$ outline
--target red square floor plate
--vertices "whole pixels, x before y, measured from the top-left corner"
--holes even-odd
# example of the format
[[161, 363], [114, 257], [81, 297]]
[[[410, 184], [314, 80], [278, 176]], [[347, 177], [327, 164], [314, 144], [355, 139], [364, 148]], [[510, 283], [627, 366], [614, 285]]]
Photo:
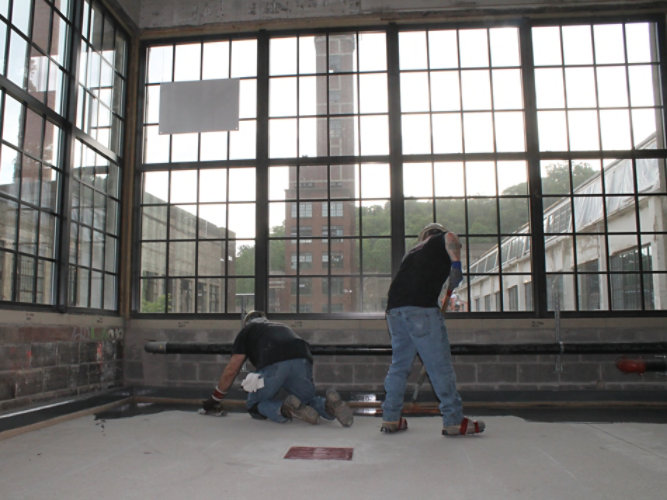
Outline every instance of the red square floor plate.
[[296, 446], [290, 448], [283, 458], [288, 459], [297, 459], [320, 460], [352, 460], [353, 448], [325, 447], [304, 447]]

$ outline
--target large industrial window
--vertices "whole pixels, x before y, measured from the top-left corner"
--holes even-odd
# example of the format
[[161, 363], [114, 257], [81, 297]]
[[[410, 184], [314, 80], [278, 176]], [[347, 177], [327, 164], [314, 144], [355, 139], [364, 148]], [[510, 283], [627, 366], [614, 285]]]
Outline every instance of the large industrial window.
[[513, 310], [528, 310], [525, 303], [510, 295], [510, 290], [529, 278], [531, 270], [529, 217], [523, 86], [518, 28], [509, 28], [408, 31], [399, 33], [399, 53], [403, 166], [403, 194], [405, 201], [405, 231], [409, 248], [426, 221], [437, 221], [458, 234], [464, 246], [462, 261], [467, 271], [467, 278], [450, 304], [454, 309], [478, 311], [474, 298], [495, 295], [499, 300], [486, 300], [482, 311]]
[[[253, 308], [255, 287], [256, 176], [255, 171], [256, 142], [257, 44], [255, 39], [229, 39], [220, 41], [156, 46], [148, 49], [146, 68], [143, 169], [141, 194], [141, 267], [139, 312], [147, 313], [228, 313]], [[232, 131], [159, 134], [160, 84], [165, 82], [206, 80], [238, 78], [240, 87], [239, 128]]]
[[[269, 48], [269, 150], [271, 161], [269, 168], [269, 278], [268, 311], [273, 312], [376, 312], [382, 310], [391, 273], [390, 210], [390, 170], [387, 157], [389, 150], [386, 41], [385, 32], [353, 32], [271, 38]], [[385, 161], [359, 162], [349, 158], [383, 155]]]
[[[120, 156], [122, 144], [127, 37], [98, 2], [74, 0], [5, 0], [0, 2], [0, 105], [2, 109], [2, 142], [0, 153], [0, 301], [103, 310], [117, 310], [117, 261], [120, 184]], [[70, 122], [69, 109], [73, 99], [76, 104], [76, 120]], [[75, 92], [70, 92], [73, 80], [80, 82]]]
[[[455, 27], [439, 26], [260, 34], [257, 38], [146, 45], [144, 141], [142, 170], [140, 299], [135, 306], [139, 312], [231, 313], [255, 304], [275, 314], [382, 313], [386, 304], [386, 293], [400, 253], [412, 246], [421, 227], [432, 221], [441, 222], [461, 237], [464, 280], [449, 306], [452, 312], [548, 314], [552, 311], [662, 310], [667, 304], [665, 208], [667, 201], [658, 21], [618, 22]], [[160, 82], [228, 77], [241, 79], [239, 131], [165, 135], [158, 134]], [[210, 176], [218, 186], [208, 198], [201, 191], [211, 189]], [[215, 256], [219, 262], [206, 267], [207, 256]]]
[[[559, 305], [562, 310], [640, 310], [666, 307], [665, 225], [666, 203], [663, 115], [663, 98], [660, 92], [660, 63], [656, 27], [653, 23], [631, 23], [533, 27], [532, 32], [533, 58], [544, 221], [545, 265], [548, 281], [556, 289], [548, 291], [551, 298], [557, 293], [561, 298]], [[631, 291], [619, 292], [621, 284], [631, 286]], [[583, 265], [595, 261], [595, 266]]]

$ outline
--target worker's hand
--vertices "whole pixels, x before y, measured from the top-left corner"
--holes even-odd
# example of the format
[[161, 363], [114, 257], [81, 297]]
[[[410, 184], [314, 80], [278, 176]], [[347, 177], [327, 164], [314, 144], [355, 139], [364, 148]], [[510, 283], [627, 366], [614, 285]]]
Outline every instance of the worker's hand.
[[449, 281], [448, 288], [453, 291], [461, 282], [463, 278], [462, 273], [462, 267], [460, 261], [453, 261], [450, 268], [449, 277]]
[[210, 397], [202, 402], [202, 409], [206, 412], [221, 412], [223, 409], [221, 401], [216, 401], [212, 396], [208, 396]]

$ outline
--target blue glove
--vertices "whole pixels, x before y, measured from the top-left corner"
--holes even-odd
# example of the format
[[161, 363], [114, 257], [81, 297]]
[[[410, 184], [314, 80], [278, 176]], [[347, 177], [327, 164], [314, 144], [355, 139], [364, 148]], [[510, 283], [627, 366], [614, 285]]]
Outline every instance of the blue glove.
[[449, 281], [448, 288], [453, 291], [461, 282], [463, 278], [462, 273], [462, 268], [460, 260], [452, 262], [449, 274]]

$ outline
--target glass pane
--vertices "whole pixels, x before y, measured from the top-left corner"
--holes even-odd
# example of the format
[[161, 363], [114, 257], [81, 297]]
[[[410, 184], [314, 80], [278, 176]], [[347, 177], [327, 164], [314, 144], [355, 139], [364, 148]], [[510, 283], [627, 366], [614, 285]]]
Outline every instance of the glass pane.
[[389, 153], [389, 138], [388, 117], [385, 115], [380, 115], [376, 116], [364, 116], [360, 117], [361, 155], [385, 155]]
[[161, 279], [142, 279], [140, 283], [141, 291], [141, 297], [140, 312], [145, 313], [165, 313], [167, 304], [166, 285], [166, 281]]
[[591, 30], [590, 26], [563, 26], [562, 29], [563, 42], [564, 62], [566, 65], [593, 64], [593, 56], [591, 34]]
[[519, 70], [495, 70], [492, 72], [493, 86], [493, 105], [495, 109], [521, 109], [523, 105], [521, 74]]
[[295, 116], [297, 113], [297, 79], [292, 77], [287, 78], [271, 78], [269, 82], [269, 116], [273, 117], [286, 116]]
[[495, 164], [492, 162], [466, 162], [466, 187], [468, 196], [492, 196], [497, 194]]
[[536, 66], [555, 65], [559, 65], [562, 63], [561, 54], [560, 31], [559, 27], [537, 27], [532, 29], [532, 38], [534, 63]]
[[247, 276], [255, 276], [255, 240], [238, 240], [230, 243], [235, 246], [235, 252], [232, 257], [230, 249], [230, 258], [234, 264], [228, 269], [228, 274], [232, 275]]
[[490, 72], [487, 70], [470, 70], [461, 72], [462, 100], [464, 110], [484, 110], [491, 109], [491, 93]]
[[208, 204], [199, 206], [199, 216], [198, 220], [199, 234], [199, 238], [208, 239], [215, 239], [227, 237], [226, 222], [227, 205], [223, 204]]
[[632, 145], [630, 125], [630, 118], [628, 110], [602, 110], [600, 113], [601, 134], [602, 148], [611, 150], [618, 149], [630, 149]]
[[10, 37], [10, 43], [7, 76], [11, 81], [20, 87], [25, 88], [28, 65], [27, 60], [28, 46], [26, 41], [22, 38], [16, 32], [12, 31]]
[[[447, 72], [434, 72], [430, 73], [431, 83], [430, 87], [431, 97], [431, 111], [449, 111], [461, 109], [461, 102], [459, 76], [458, 72], [449, 71]], [[402, 107], [402, 112], [407, 110]]]
[[557, 310], [566, 311], [574, 310], [576, 306], [576, 297], [574, 285], [575, 283], [575, 277], [571, 274], [564, 274], [560, 275], [547, 275], [547, 309], [553, 311]]
[[491, 57], [491, 62], [494, 67], [502, 66], [519, 66], [520, 62], [518, 33], [518, 29], [513, 27], [506, 28], [494, 28], [489, 30], [490, 37]]
[[460, 42], [460, 57], [461, 67], [484, 67], [489, 65], [488, 43], [487, 32], [485, 29], [472, 29], [470, 30], [460, 30], [459, 34]]
[[590, 108], [596, 106], [595, 77], [594, 71], [592, 67], [588, 67], [578, 68], [565, 68], [565, 77], [567, 97], [567, 104], [569, 108]]
[[229, 77], [229, 42], [225, 41], [209, 42], [203, 44], [203, 60], [202, 79], [220, 79]]
[[495, 136], [496, 142], [496, 150], [500, 152], [526, 151], [525, 141], [524, 120], [523, 112], [503, 112], [494, 114], [494, 124], [496, 132]]
[[428, 197], [433, 196], [433, 177], [431, 163], [410, 163], [404, 164], [403, 173], [403, 192], [406, 197]]
[[199, 278], [197, 281], [197, 313], [217, 313], [224, 312], [224, 300], [225, 280], [218, 278]]
[[565, 112], [555, 111], [538, 112], [538, 130], [540, 151], [560, 151], [568, 149], [567, 125]]
[[254, 201], [256, 196], [255, 189], [255, 168], [235, 168], [229, 170], [229, 201]]
[[201, 276], [221, 276], [226, 274], [226, 245], [224, 241], [203, 241], [198, 243], [198, 249], [197, 274]]
[[269, 153], [271, 158], [284, 158], [297, 156], [297, 119], [273, 119], [269, 121]]
[[176, 45], [175, 50], [174, 73], [174, 81], [185, 81], [200, 80], [201, 68], [201, 43], [183, 44]]
[[158, 132], [158, 126], [146, 126], [144, 129], [144, 163], [165, 163], [169, 161], [169, 157], [170, 135], [160, 135]]
[[464, 188], [464, 184], [463, 163], [459, 162], [434, 163], [435, 184], [435, 196], [461, 196], [465, 193]]
[[382, 239], [362, 239], [362, 260], [363, 264], [362, 271], [364, 274], [377, 273], [391, 273], [391, 244], [389, 239], [384, 238]]
[[386, 298], [391, 280], [390, 278], [376, 277], [363, 277], [363, 294], [362, 298], [363, 304], [362, 312], [382, 312], [386, 310], [387, 300]]
[[463, 152], [461, 115], [457, 113], [451, 114], [432, 115], [433, 133], [433, 150], [434, 154], [459, 153]]
[[501, 307], [500, 300], [500, 284], [498, 276], [490, 275], [483, 275], [474, 280], [471, 284], [470, 290], [471, 294], [471, 305], [470, 310], [473, 312], [490, 312], [499, 311]]
[[287, 38], [271, 38], [269, 45], [269, 75], [284, 75], [297, 73], [297, 37], [289, 37]]
[[361, 166], [361, 197], [366, 199], [371, 198], [388, 198], [390, 195], [390, 180], [389, 165], [385, 164], [365, 164]]
[[387, 84], [387, 78], [386, 74], [372, 74], [368, 75], [359, 75], [360, 113], [385, 113], [388, 109]]
[[627, 81], [625, 68], [621, 66], [603, 67], [597, 68], [598, 101], [600, 107], [623, 107], [628, 106]]
[[171, 172], [170, 197], [170, 203], [193, 203], [197, 201], [197, 170], [184, 170], [182, 171], [175, 171]]
[[166, 242], [143, 242], [141, 248], [141, 253], [142, 263], [141, 267], [142, 271], [142, 275], [165, 276], [166, 274], [166, 251], [167, 249]]
[[446, 199], [444, 200], [436, 200], [436, 220], [447, 228], [457, 233], [463, 233], [465, 230], [465, 200], [461, 199]]
[[254, 279], [227, 279], [228, 287], [228, 312], [238, 313], [250, 311], [254, 309]]
[[197, 160], [198, 148], [198, 133], [184, 133], [182, 134], [174, 134], [172, 137], [172, 155], [171, 162], [189, 162]]
[[196, 260], [195, 255], [195, 242], [169, 242], [169, 276], [186, 276], [195, 274], [195, 264]]
[[[430, 121], [428, 115], [404, 115], [402, 118], [402, 146], [404, 154], [412, 154], [431, 153]], [[441, 141], [441, 133], [438, 137], [439, 144]]]
[[118, 269], [119, 263], [118, 265], [117, 254], [118, 250], [117, 246], [118, 244], [117, 239], [111, 236], [106, 236], [105, 251], [105, 262], [104, 269], [109, 273], [116, 273]]
[[230, 159], [247, 159], [255, 157], [256, 147], [256, 125], [254, 121], [241, 121], [239, 124], [239, 130], [230, 132], [229, 134], [230, 138]]
[[35, 0], [34, 4], [32, 24], [32, 41], [39, 47], [42, 52], [47, 53], [48, 51], [48, 43], [49, 29], [51, 22], [51, 7], [43, 0]]
[[594, 26], [595, 60], [596, 64], [604, 64], [625, 63], [625, 49], [624, 42], [623, 25], [619, 24], [603, 24]]
[[426, 224], [432, 222], [433, 218], [433, 200], [405, 200], [405, 233], [407, 238], [416, 237]]
[[[17, 238], [16, 227], [18, 212], [18, 204], [0, 197], [0, 210], [3, 215], [3, 222], [0, 226], [0, 248], [15, 250], [17, 245]], [[6, 257], [10, 254], [2, 254]]]
[[195, 311], [194, 305], [195, 301], [194, 279], [190, 278], [180, 278], [176, 279], [171, 279], [167, 280], [168, 292], [168, 312], [173, 313], [191, 313]]
[[561, 108], [565, 106], [564, 95], [564, 87], [563, 70], [559, 68], [548, 68], [544, 69], [535, 69], [535, 81], [537, 104], [538, 109], [551, 108]]
[[418, 69], [423, 69], [427, 68], [427, 54], [426, 33], [422, 31], [416, 32], [399, 32], [399, 65], [401, 70]]
[[253, 77], [256, 76], [257, 70], [257, 44], [255, 40], [235, 40], [232, 42], [231, 71], [231, 78]]
[[15, 255], [10, 253], [6, 252], [0, 250], [0, 262], [2, 262], [3, 266], [9, 272], [3, 272], [0, 276], [0, 300], [6, 300], [8, 301], [13, 299], [12, 294], [14, 286], [14, 275], [13, 271], [14, 267]]
[[486, 234], [491, 235], [498, 232], [498, 214], [495, 198], [482, 199], [468, 199], [467, 203], [468, 209], [468, 229], [467, 233], [472, 234]]
[[234, 237], [239, 238], [255, 238], [255, 204], [230, 204], [228, 207], [228, 214], [229, 222], [228, 227]]
[[384, 33], [360, 33], [358, 42], [359, 48], [359, 71], [382, 71], [386, 69], [386, 37]]
[[17, 198], [20, 179], [20, 161], [19, 153], [11, 147], [3, 145], [0, 148], [2, 154], [0, 160], [0, 185], [6, 195]]
[[195, 237], [196, 233], [197, 220], [196, 217], [196, 205], [172, 205], [170, 208], [170, 228], [169, 239], [191, 239]]
[[570, 150], [597, 150], [600, 148], [599, 137], [599, 127], [597, 115], [596, 111], [569, 111], [568, 115]]
[[527, 198], [501, 198], [499, 202], [501, 233], [505, 234], [518, 232], [520, 230], [528, 230], [530, 218], [529, 209], [529, 203]]
[[634, 63], [651, 62], [655, 60], [653, 54], [658, 53], [655, 49], [655, 42], [651, 41], [655, 39], [655, 28], [652, 23], [629, 23], [625, 25], [625, 29], [627, 50], [628, 63]]
[[[402, 73], [400, 76], [401, 100], [401, 110], [403, 113], [417, 111], [429, 111], [429, 88], [428, 73], [424, 72], [418, 72], [416, 73]], [[442, 94], [437, 87], [434, 87], [434, 93], [438, 94]]]
[[239, 115], [240, 119], [256, 118], [257, 112], [256, 114], [257, 93], [257, 87], [256, 80], [241, 80], [239, 87]]
[[492, 116], [491, 113], [464, 113], [464, 144], [466, 153], [485, 152], [492, 152], [494, 148]]
[[349, 155], [359, 155], [357, 137], [357, 120], [353, 117], [340, 117], [338, 118], [330, 118], [329, 125], [330, 129], [329, 136], [329, 141], [330, 155], [334, 156]]
[[148, 61], [147, 78], [147, 83], [155, 83], [172, 81], [173, 50], [173, 46], [169, 45], [167, 46], [157, 46], [149, 47], [147, 57]]
[[532, 310], [532, 301], [526, 301], [525, 288], [525, 283], [530, 280], [530, 275], [504, 275], [502, 280], [503, 290], [503, 311], [528, 311]]
[[326, 151], [319, 150], [325, 146], [320, 138], [326, 129], [326, 118], [302, 118], [298, 120], [299, 131], [298, 132], [299, 141], [298, 146], [298, 153], [299, 157], [313, 157], [326, 155]]
[[434, 30], [428, 32], [429, 52], [429, 64], [431, 69], [440, 68], [456, 68], [459, 66], [458, 59], [457, 30]]
[[228, 137], [227, 132], [208, 132], [200, 134], [200, 157], [201, 161], [226, 160], [228, 155], [227, 149]]

